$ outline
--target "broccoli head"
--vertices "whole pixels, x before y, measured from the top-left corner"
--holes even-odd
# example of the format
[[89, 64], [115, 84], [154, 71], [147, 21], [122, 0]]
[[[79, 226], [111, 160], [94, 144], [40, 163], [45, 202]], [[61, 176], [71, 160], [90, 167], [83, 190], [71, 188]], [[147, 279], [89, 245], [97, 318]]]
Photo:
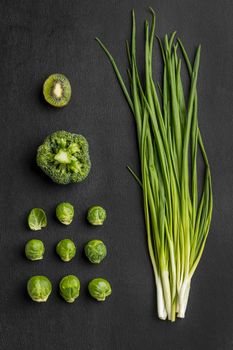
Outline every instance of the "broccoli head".
[[47, 137], [42, 145], [40, 145], [37, 151], [37, 165], [55, 182], [59, 184], [65, 184], [79, 182], [85, 179], [90, 171], [91, 165], [89, 154], [89, 148], [87, 140], [81, 135], [75, 134], [65, 131], [57, 131]]

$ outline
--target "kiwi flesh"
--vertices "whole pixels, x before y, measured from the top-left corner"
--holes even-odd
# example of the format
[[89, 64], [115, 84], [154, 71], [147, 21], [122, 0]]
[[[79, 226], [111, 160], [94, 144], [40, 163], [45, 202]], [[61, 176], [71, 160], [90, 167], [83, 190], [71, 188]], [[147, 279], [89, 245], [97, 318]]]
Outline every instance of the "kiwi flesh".
[[70, 100], [71, 96], [71, 87], [70, 83], [68, 79], [65, 75], [57, 73], [50, 75], [45, 81], [43, 87], [43, 92], [45, 100], [51, 105], [57, 107], [63, 107], [67, 105]]

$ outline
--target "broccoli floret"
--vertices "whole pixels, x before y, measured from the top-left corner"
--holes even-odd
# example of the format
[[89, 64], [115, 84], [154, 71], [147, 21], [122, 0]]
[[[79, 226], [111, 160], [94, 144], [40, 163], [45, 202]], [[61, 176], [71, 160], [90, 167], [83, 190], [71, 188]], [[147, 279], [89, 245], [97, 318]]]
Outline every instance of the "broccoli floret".
[[55, 182], [59, 184], [65, 184], [79, 182], [85, 179], [89, 173], [91, 165], [89, 154], [89, 148], [87, 140], [81, 135], [70, 133], [66, 131], [57, 131], [47, 137], [42, 145], [40, 145], [37, 151], [37, 165]]

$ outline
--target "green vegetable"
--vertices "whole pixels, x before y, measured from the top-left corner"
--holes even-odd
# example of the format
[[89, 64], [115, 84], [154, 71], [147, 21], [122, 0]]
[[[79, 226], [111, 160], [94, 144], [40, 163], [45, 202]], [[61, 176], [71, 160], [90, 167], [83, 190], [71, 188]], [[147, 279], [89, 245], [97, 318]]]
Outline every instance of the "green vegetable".
[[33, 208], [30, 212], [28, 218], [28, 224], [30, 229], [35, 231], [40, 230], [43, 228], [47, 226], [47, 218], [45, 213], [43, 209], [39, 208]]
[[[170, 37], [166, 35], [163, 43], [159, 38], [163, 65], [162, 87], [154, 82], [152, 71], [152, 56], [155, 26], [155, 15], [152, 9], [152, 25], [145, 21], [145, 88], [141, 83], [139, 75], [143, 67], [138, 68], [136, 56], [136, 32], [135, 15], [132, 11], [132, 33], [131, 46], [126, 45], [129, 62], [128, 74], [130, 85], [130, 94], [111, 54], [99, 39], [97, 40], [109, 59], [135, 119], [141, 168], [141, 180], [133, 170], [129, 169], [142, 188], [144, 206], [145, 222], [147, 231], [148, 247], [157, 287], [158, 318], [175, 321], [176, 316], [184, 318], [188, 299], [191, 280], [203, 253], [210, 226], [212, 214], [212, 190], [210, 169], [199, 128], [198, 121], [197, 77], [200, 58], [200, 45], [197, 49], [193, 65], [191, 63], [180, 39], [175, 43], [175, 32]], [[190, 81], [189, 92], [187, 99], [184, 93], [181, 75], [181, 65], [184, 61], [188, 70]], [[198, 177], [198, 167], [197, 156], [199, 149], [203, 162], [204, 179], [202, 187]], [[181, 52], [181, 58], [178, 54], [179, 48]]]
[[57, 253], [64, 262], [69, 262], [75, 256], [76, 252], [76, 247], [73, 241], [69, 239], [63, 239], [58, 243], [56, 247], [56, 251]]
[[28, 259], [34, 261], [43, 259], [43, 255], [45, 251], [44, 245], [42, 241], [40, 240], [34, 239], [27, 241], [25, 248], [25, 254]]
[[91, 280], [88, 285], [88, 289], [91, 296], [98, 301], [105, 301], [106, 297], [110, 295], [112, 291], [111, 288], [110, 283], [106, 280], [102, 278], [96, 278], [92, 280]]
[[45, 100], [51, 105], [55, 107], [62, 107], [67, 105], [70, 100], [71, 96], [71, 86], [69, 81], [67, 77], [62, 74], [61, 74], [56, 73], [49, 76], [44, 83], [43, 88], [43, 92]]
[[40, 302], [46, 302], [48, 298], [51, 293], [52, 289], [52, 285], [49, 279], [45, 276], [32, 276], [28, 281], [27, 286], [27, 290], [29, 295], [33, 301]]
[[60, 290], [60, 294], [64, 299], [65, 301], [69, 303], [73, 303], [74, 302], [76, 298], [78, 298], [80, 291], [80, 282], [78, 278], [76, 276], [72, 275], [68, 275], [64, 277], [63, 277], [59, 284]]
[[59, 184], [66, 184], [79, 182], [84, 180], [90, 172], [91, 164], [89, 154], [89, 148], [87, 140], [81, 135], [75, 134], [65, 131], [57, 131], [47, 137], [37, 151], [37, 164], [53, 181]]
[[67, 202], [63, 202], [63, 203], [58, 204], [56, 208], [56, 215], [58, 219], [62, 224], [67, 225], [71, 224], [72, 221], [74, 216], [74, 206]]
[[103, 225], [103, 224], [106, 219], [107, 215], [105, 209], [100, 206], [93, 206], [88, 209], [87, 218], [88, 222], [93, 225]]
[[107, 249], [104, 243], [100, 240], [90, 240], [85, 246], [84, 251], [85, 249], [85, 254], [90, 261], [91, 262], [97, 264], [99, 263], [106, 257], [107, 253]]

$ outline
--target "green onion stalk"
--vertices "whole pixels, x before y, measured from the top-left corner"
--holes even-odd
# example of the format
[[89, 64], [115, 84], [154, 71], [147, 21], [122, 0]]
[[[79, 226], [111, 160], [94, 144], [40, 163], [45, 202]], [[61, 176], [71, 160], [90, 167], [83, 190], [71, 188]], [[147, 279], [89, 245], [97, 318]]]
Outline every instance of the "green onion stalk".
[[[96, 39], [106, 54], [111, 63], [124, 94], [135, 119], [141, 170], [141, 178], [129, 167], [130, 171], [141, 186], [143, 195], [145, 223], [147, 234], [148, 249], [153, 269], [157, 291], [157, 307], [158, 317], [163, 320], [175, 321], [177, 317], [184, 319], [189, 295], [191, 280], [203, 253], [211, 222], [213, 201], [210, 169], [209, 164], [198, 125], [198, 113], [197, 80], [200, 58], [201, 47], [197, 47], [193, 65], [180, 39], [175, 40], [176, 34], [166, 35], [163, 41], [158, 38], [163, 64], [163, 71], [162, 84], [155, 83], [152, 73], [152, 56], [155, 33], [155, 12], [150, 8], [152, 19], [151, 25], [145, 20], [145, 30], [144, 85], [141, 81], [136, 56], [136, 29], [135, 14], [132, 10], [132, 27], [131, 46], [126, 41], [126, 48], [129, 64], [127, 71], [129, 80], [130, 91], [126, 86], [113, 57], [100, 39]], [[190, 82], [188, 95], [185, 99], [181, 75], [181, 65], [184, 61]], [[199, 151], [204, 165], [204, 175], [202, 185], [198, 179], [198, 172], [197, 161]]]

